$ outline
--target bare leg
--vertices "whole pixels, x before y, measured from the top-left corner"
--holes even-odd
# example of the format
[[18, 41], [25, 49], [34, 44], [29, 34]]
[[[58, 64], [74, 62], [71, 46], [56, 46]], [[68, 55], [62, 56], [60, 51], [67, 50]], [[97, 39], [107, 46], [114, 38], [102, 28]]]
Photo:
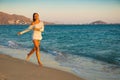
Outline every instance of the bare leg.
[[40, 51], [39, 44], [40, 44], [39, 40], [34, 40], [35, 49], [36, 51], [36, 55], [38, 62], [39, 65], [42, 66], [42, 63], [40, 59], [41, 55], [40, 57]]
[[37, 48], [36, 51], [36, 55], [39, 65], [42, 66], [42, 63], [40, 59], [41, 56], [40, 55], [39, 48]]
[[29, 60], [31, 56], [35, 51], [35, 47], [30, 51], [31, 52], [27, 54], [26, 61], [30, 61]]

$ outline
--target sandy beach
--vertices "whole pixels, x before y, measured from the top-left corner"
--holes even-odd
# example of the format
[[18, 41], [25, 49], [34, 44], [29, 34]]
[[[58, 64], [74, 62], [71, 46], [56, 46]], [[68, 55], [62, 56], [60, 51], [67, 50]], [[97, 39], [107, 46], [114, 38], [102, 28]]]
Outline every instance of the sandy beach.
[[0, 80], [83, 80], [82, 78], [75, 76], [75, 75], [68, 72], [63, 71], [51, 68], [45, 67], [40, 67], [37, 65], [30, 62], [26, 62], [26, 61], [15, 58], [2, 54], [0, 54]]

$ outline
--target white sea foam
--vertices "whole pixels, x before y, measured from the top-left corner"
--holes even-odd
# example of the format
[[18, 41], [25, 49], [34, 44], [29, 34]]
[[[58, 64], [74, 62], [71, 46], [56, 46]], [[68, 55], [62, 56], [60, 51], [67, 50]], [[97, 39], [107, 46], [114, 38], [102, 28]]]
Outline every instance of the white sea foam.
[[74, 55], [70, 55], [66, 58], [68, 59], [67, 62], [61, 63], [65, 66], [68, 66], [72, 68], [73, 72], [75, 72], [77, 75], [82, 77], [87, 80], [120, 80], [120, 67], [115, 65], [109, 64], [104, 62], [98, 61], [97, 60], [83, 57], [75, 56], [76, 55], [72, 56]]

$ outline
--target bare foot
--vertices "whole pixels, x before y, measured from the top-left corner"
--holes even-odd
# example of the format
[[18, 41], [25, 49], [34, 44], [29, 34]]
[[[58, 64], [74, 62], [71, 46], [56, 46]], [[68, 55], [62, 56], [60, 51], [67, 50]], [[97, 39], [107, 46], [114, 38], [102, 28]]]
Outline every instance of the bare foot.
[[39, 67], [43, 67], [43, 65], [41, 64], [39, 64]]
[[27, 53], [26, 61], [29, 61], [29, 57]]
[[43, 67], [43, 64], [40, 62], [38, 62], [39, 66], [42, 67]]
[[29, 61], [28, 57], [27, 59], [26, 57], [26, 61]]

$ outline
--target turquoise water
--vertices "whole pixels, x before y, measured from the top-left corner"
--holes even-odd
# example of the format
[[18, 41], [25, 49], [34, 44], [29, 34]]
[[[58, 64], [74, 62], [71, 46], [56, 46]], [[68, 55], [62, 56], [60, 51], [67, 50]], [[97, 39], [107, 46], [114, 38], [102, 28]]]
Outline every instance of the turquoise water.
[[[58, 62], [59, 64], [60, 62], [60, 66], [64, 66], [72, 68], [73, 72], [74, 72], [81, 77], [86, 78], [86, 80], [118, 80], [120, 79], [119, 74], [120, 76], [120, 25], [45, 25], [45, 30], [43, 34], [43, 39], [41, 42], [41, 47], [40, 45], [41, 51], [48, 53], [46, 54], [48, 55], [52, 55], [51, 59], [54, 58], [53, 60]], [[3, 46], [13, 49], [24, 50], [30, 49], [33, 47], [32, 38], [32, 31], [31, 31], [20, 36], [17, 35], [17, 32], [21, 31], [27, 28], [29, 26], [27, 25], [0, 25], [0, 45]], [[26, 56], [22, 54], [20, 54], [23, 56]], [[11, 55], [13, 54], [8, 54]], [[17, 56], [19, 55], [14, 55]]]
[[[45, 31], [43, 34], [43, 39], [41, 42], [41, 50], [49, 52], [52, 54], [57, 54], [53, 51], [64, 53], [62, 54], [69, 54], [81, 56], [88, 57], [107, 62], [118, 65], [120, 64], [120, 25], [49, 25], [45, 26]], [[20, 46], [14, 46], [12, 47], [21, 48], [19, 47], [26, 48], [32, 48], [33, 46], [33, 44], [31, 44], [31, 39], [32, 31], [28, 33], [21, 36], [17, 36], [17, 32], [23, 30], [29, 26], [27, 25], [4, 25], [0, 26], [0, 44], [5, 46], [9, 46], [10, 45], [9, 43], [10, 41], [15, 42], [15, 43]]]

